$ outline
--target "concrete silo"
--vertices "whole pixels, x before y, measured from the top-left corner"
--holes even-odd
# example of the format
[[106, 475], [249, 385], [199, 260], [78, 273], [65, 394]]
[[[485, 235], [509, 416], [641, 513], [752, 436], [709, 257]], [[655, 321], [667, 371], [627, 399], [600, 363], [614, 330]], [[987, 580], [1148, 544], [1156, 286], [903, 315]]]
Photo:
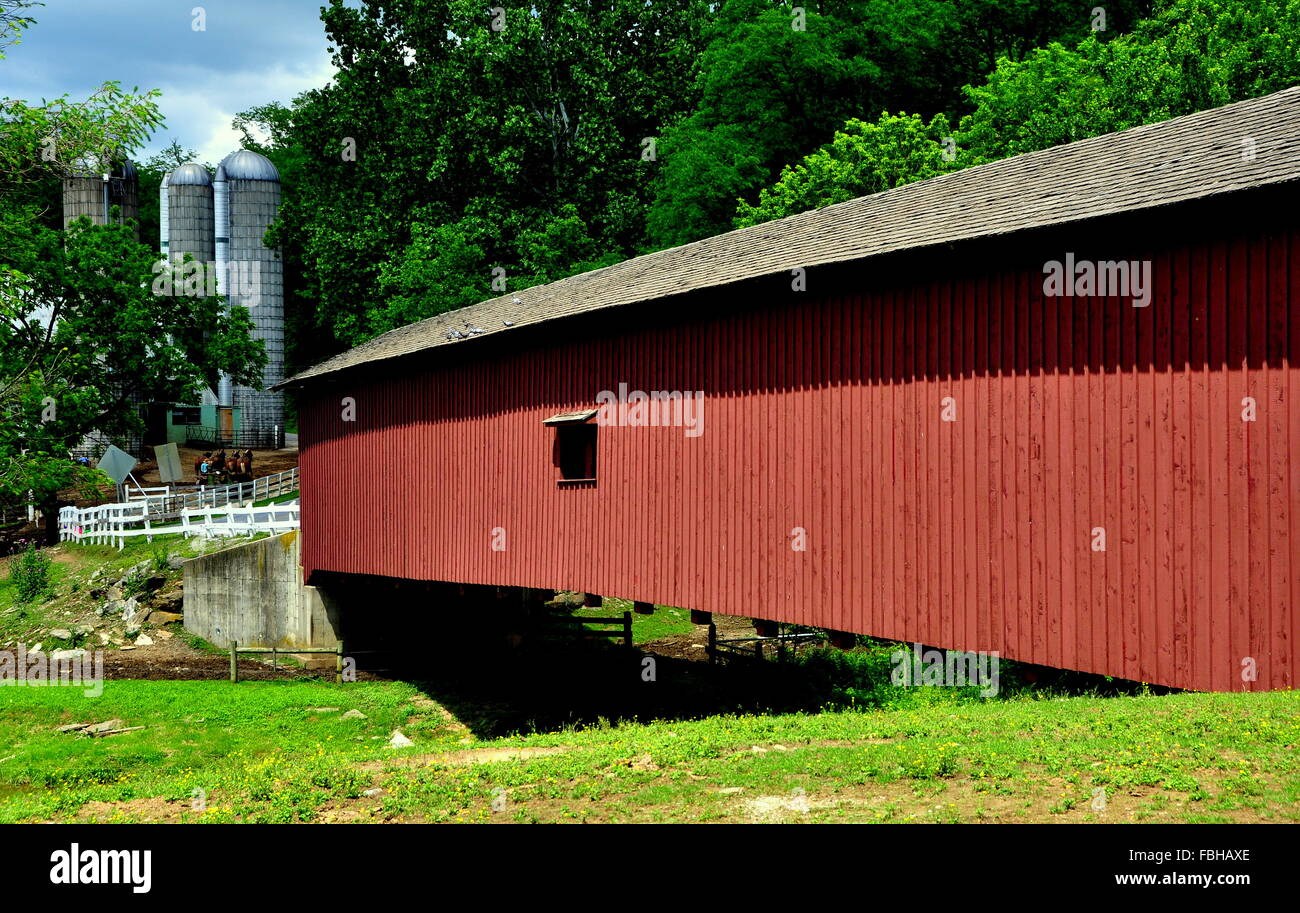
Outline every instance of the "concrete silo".
[[66, 177], [63, 182], [63, 222], [65, 230], [74, 220], [84, 216], [97, 225], [107, 224], [109, 211], [115, 206], [120, 208], [119, 222], [138, 221], [139, 209], [139, 194], [137, 173], [135, 167], [128, 159], [112, 167], [112, 171], [106, 174], [79, 174]]
[[171, 260], [180, 262], [187, 253], [206, 267], [215, 260], [214, 202], [212, 178], [206, 168], [196, 163], [186, 163], [169, 173], [164, 180], [167, 204], [167, 217], [162, 227], [163, 235], [162, 242]]
[[[166, 257], [174, 263], [182, 262], [187, 253], [203, 266], [205, 294], [208, 273], [215, 261], [214, 189], [211, 175], [204, 165], [191, 162], [182, 165], [165, 175], [160, 193], [160, 246]], [[228, 436], [234, 432], [234, 418], [231, 410], [218, 408], [216, 412], [216, 429], [219, 434]], [[176, 278], [184, 280], [184, 273]]]
[[[253, 324], [253, 337], [264, 342], [267, 358], [262, 391], [240, 386], [233, 389], [234, 404], [240, 413], [241, 440], [247, 446], [282, 447], [284, 430], [283, 394], [264, 389], [284, 379], [284, 335], [283, 264], [276, 251], [264, 245], [264, 234], [276, 218], [280, 201], [279, 173], [267, 157], [248, 150], [239, 150], [226, 157], [217, 169], [216, 186], [226, 201], [217, 211], [217, 249], [218, 269], [229, 304], [247, 307]], [[222, 398], [226, 390], [218, 390], [218, 399]], [[227, 214], [223, 225], [222, 210]], [[221, 386], [229, 388], [228, 379]]]

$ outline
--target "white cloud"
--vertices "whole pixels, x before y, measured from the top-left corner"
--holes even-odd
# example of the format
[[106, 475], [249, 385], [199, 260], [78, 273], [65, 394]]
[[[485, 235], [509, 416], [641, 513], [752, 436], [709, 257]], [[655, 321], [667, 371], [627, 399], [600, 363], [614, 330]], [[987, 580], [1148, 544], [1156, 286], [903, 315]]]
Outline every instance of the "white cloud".
[[200, 161], [215, 165], [229, 153], [239, 148], [240, 135], [230, 124], [237, 114], [252, 107], [274, 101], [288, 104], [294, 96], [306, 90], [323, 86], [336, 74], [322, 48], [321, 58], [311, 66], [288, 67], [280, 63], [260, 71], [247, 70], [233, 73], [206, 73], [199, 77], [191, 76], [184, 81], [162, 86], [163, 96], [160, 106], [166, 120], [165, 129], [156, 134], [142, 157], [147, 157], [176, 139], [183, 147], [196, 149]]

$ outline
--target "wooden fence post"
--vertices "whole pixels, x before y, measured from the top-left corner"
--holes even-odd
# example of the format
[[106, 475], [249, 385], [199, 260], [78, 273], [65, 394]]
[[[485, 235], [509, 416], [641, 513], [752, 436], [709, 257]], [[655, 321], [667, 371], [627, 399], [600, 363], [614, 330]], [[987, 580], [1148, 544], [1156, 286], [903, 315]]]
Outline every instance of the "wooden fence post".
[[237, 653], [237, 641], [233, 640], [230, 643], [230, 682], [238, 682]]

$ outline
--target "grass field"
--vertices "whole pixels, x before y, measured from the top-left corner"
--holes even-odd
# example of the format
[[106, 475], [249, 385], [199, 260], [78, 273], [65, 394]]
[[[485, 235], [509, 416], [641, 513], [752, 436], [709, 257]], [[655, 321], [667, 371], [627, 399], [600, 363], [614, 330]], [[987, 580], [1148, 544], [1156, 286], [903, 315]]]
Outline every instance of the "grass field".
[[[441, 677], [418, 685], [399, 682], [109, 680], [97, 699], [76, 688], [0, 686], [0, 822], [74, 821], [269, 822], [833, 821], [1300, 822], [1300, 694], [1152, 694], [1142, 685], [1077, 676], [1044, 689], [1006, 662], [1000, 695], [982, 700], [975, 689], [901, 689], [889, 683], [891, 644], [865, 643], [854, 651], [814, 650], [782, 663], [714, 667], [699, 661], [698, 631], [684, 610], [661, 606], [653, 616], [633, 615], [635, 642], [659, 653], [552, 645], [503, 657], [477, 651], [472, 631], [440, 638], [422, 660], [421, 673]], [[18, 604], [0, 565], [0, 643], [49, 641], [49, 628], [87, 617], [91, 572], [113, 576], [147, 558], [174, 584], [180, 573], [162, 570], [167, 554], [206, 546], [171, 540], [127, 547], [65, 546], [55, 552], [50, 590], [34, 603]], [[99, 739], [57, 731], [60, 725], [111, 721], [139, 729]], [[631, 605], [609, 599], [601, 609], [573, 609], [578, 616], [618, 616]], [[644, 655], [656, 656], [658, 678], [643, 682]], [[415, 743], [407, 748], [388, 747], [395, 729]]]
[[[454, 822], [675, 821], [1106, 821], [1300, 821], [1300, 696], [1295, 693], [1099, 697], [913, 700], [894, 708], [790, 714], [721, 714], [698, 719], [597, 725], [501, 738], [480, 738], [416, 686], [402, 683], [162, 682], [112, 681], [95, 700], [72, 688], [3, 687], [0, 698], [0, 821], [450, 821]], [[109, 719], [145, 729], [101, 739], [56, 732], [59, 725]], [[395, 728], [416, 744], [398, 750], [386, 745]], [[352, 708], [365, 719], [342, 718]]]

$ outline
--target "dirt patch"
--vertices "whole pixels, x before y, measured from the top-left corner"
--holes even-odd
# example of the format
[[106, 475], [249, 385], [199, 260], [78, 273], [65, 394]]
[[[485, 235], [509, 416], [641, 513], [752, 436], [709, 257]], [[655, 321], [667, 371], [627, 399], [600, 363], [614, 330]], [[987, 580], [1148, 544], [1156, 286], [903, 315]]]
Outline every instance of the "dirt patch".
[[360, 808], [353, 806], [340, 806], [328, 805], [320, 809], [317, 813], [314, 822], [324, 824], [336, 824], [359, 823], [374, 820], [372, 816], [374, 811], [379, 808], [379, 802], [373, 802], [369, 806]]
[[770, 823], [806, 815], [815, 809], [833, 808], [838, 804], [836, 800], [818, 799], [811, 799], [801, 791], [797, 791], [788, 796], [759, 796], [742, 800], [741, 804], [747, 821], [755, 823]]
[[[252, 475], [256, 478], [288, 470], [298, 465], [299, 455], [297, 450], [254, 450]], [[182, 446], [178, 448], [179, 456], [185, 483], [195, 482], [194, 463], [206, 452], [215, 452], [216, 448], [191, 448]], [[131, 474], [145, 487], [158, 486], [163, 484], [160, 480], [157, 463], [152, 460], [141, 463]]]
[[[104, 676], [107, 681], [118, 679], [160, 680], [220, 680], [229, 678], [230, 664], [227, 657], [208, 654], [188, 648], [183, 642], [177, 643], [174, 637], [172, 641], [156, 642], [152, 647], [138, 647], [130, 651], [108, 650], [104, 651]], [[270, 665], [251, 660], [239, 660], [239, 680], [289, 680], [320, 677], [305, 670], [283, 667], [274, 670]]]
[[77, 814], [77, 821], [96, 823], [106, 822], [121, 816], [157, 823], [179, 823], [182, 819], [182, 815], [193, 811], [189, 802], [177, 800], [168, 800], [155, 797], [118, 802], [91, 801], [85, 804]]
[[[645, 652], [676, 659], [700, 662], [707, 661], [708, 625], [695, 625], [689, 633], [675, 635], [637, 645]], [[714, 614], [713, 618], [717, 636], [721, 639], [751, 637], [755, 634], [752, 621], [748, 618], [737, 616], [726, 616]]]
[[[148, 632], [155, 643], [127, 650], [103, 648], [105, 680], [126, 679], [155, 680], [228, 680], [230, 671], [229, 655], [210, 653], [190, 646], [179, 634], [184, 630], [178, 622], [163, 629], [152, 629]], [[333, 666], [323, 671], [290, 666], [281, 658], [277, 667], [273, 666], [268, 655], [265, 660], [242, 657], [238, 663], [240, 681], [295, 680], [334, 680]], [[357, 670], [355, 678], [359, 681], [385, 680], [384, 676]], [[102, 649], [89, 644], [87, 650]]]
[[1020, 823], [1184, 823], [1188, 814], [1216, 815], [1240, 823], [1267, 821], [1251, 808], [1225, 810], [1213, 807], [1213, 802], [1195, 802], [1186, 794], [1145, 786], [1108, 791], [1104, 808], [1097, 809], [1079, 787], [1058, 780], [1018, 781], [1010, 792], [987, 788], [988, 784], [973, 780], [953, 779], [916, 781], [900, 780], [885, 784], [868, 784], [827, 794], [804, 794], [796, 790], [787, 796], [736, 796], [735, 817], [757, 823], [796, 822], [801, 820], [859, 822], [882, 821]]

